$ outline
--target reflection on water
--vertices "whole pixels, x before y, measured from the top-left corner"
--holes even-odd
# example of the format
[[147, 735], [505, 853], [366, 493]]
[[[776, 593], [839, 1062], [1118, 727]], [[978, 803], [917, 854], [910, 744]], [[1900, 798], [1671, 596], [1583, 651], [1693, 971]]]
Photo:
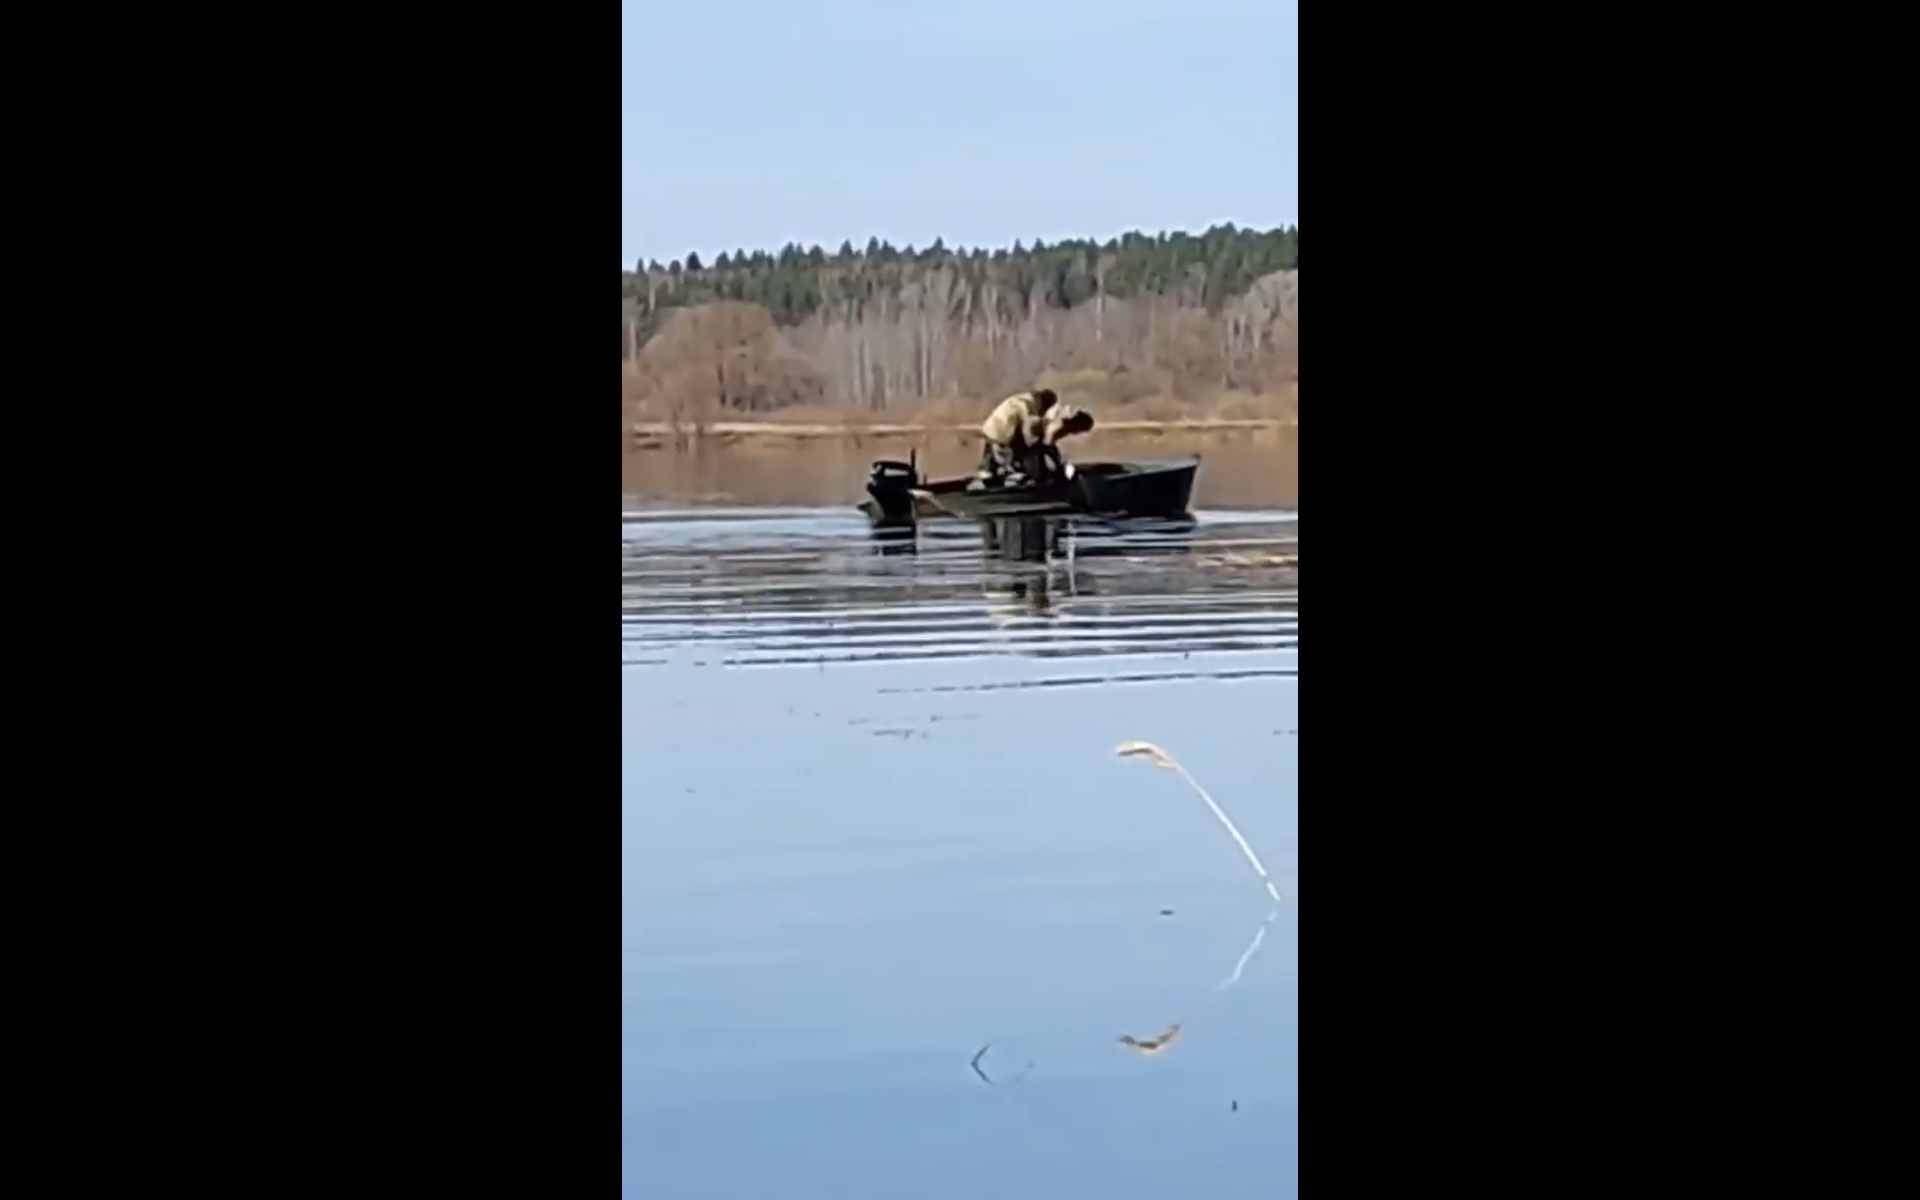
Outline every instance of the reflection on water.
[[[622, 1195], [683, 1197], [1149, 1197], [1249, 1188], [1280, 1197], [1298, 1193], [1297, 522], [1287, 513], [1201, 514], [1196, 524], [1074, 527], [1055, 544], [1020, 533], [1011, 552], [965, 522], [923, 526], [917, 537], [877, 539], [851, 510], [653, 510], [623, 524]], [[1277, 913], [1213, 818], [1177, 777], [1114, 759], [1114, 746], [1137, 737], [1164, 745], [1225, 805], [1286, 899]], [[1132, 1054], [1117, 1040], [1180, 1023], [1179, 1039], [1153, 1055]]]
[[[816, 513], [779, 518], [721, 512], [690, 520], [679, 514], [623, 522], [623, 661], [629, 665], [664, 665], [673, 656], [731, 666], [972, 658], [1011, 651], [1042, 658], [1208, 651], [1292, 651], [1298, 635], [1294, 521], [1254, 515], [1204, 525], [1076, 526], [1040, 562], [993, 551], [970, 523], [927, 524], [916, 536], [870, 536], [858, 514]], [[1274, 657], [1265, 673], [1292, 674], [1293, 655]], [[1216, 664], [1244, 675], [1245, 663]]]

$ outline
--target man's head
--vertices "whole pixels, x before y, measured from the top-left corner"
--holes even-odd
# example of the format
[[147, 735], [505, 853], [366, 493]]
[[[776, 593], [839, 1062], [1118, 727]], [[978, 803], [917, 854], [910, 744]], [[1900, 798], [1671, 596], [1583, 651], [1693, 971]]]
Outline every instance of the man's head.
[[1046, 413], [1054, 406], [1058, 399], [1056, 393], [1050, 388], [1038, 388], [1033, 393], [1036, 411], [1040, 413]]
[[1085, 433], [1093, 429], [1094, 421], [1090, 414], [1069, 404], [1059, 404], [1048, 414], [1046, 441], [1054, 443], [1065, 437]]

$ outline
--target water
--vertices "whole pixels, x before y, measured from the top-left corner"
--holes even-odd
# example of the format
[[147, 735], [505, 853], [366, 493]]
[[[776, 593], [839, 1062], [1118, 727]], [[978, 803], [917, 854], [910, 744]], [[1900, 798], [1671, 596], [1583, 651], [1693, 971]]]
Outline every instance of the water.
[[[636, 496], [698, 498], [710, 502], [764, 505], [852, 505], [863, 498], [869, 464], [879, 458], [907, 459], [913, 453], [926, 478], [970, 474], [978, 464], [979, 438], [972, 432], [902, 436], [862, 436], [794, 442], [775, 438], [724, 440], [691, 453], [629, 448], [622, 457], [622, 490]], [[1152, 435], [1098, 431], [1070, 456], [1085, 465], [1098, 460], [1136, 461], [1199, 454], [1205, 463], [1195, 482], [1194, 503], [1205, 508], [1298, 507], [1298, 429], [1230, 432], [1164, 432]]]
[[[622, 1196], [704, 1200], [1225, 1195], [1298, 1195], [1297, 521], [1288, 513], [1202, 513], [1196, 528], [1080, 529], [1050, 564], [985, 552], [976, 528], [923, 529], [918, 545], [874, 542], [859, 515], [841, 508], [653, 511], [623, 522]], [[1127, 739], [1149, 739], [1174, 754], [1227, 811], [1273, 875], [1283, 900], [1276, 908], [1230, 837], [1178, 775], [1113, 753]], [[1143, 1058], [1117, 1044], [1122, 1032], [1145, 1038], [1177, 1020], [1183, 1031], [1165, 1053]], [[1236, 983], [1219, 990], [1257, 935], [1259, 946]]]

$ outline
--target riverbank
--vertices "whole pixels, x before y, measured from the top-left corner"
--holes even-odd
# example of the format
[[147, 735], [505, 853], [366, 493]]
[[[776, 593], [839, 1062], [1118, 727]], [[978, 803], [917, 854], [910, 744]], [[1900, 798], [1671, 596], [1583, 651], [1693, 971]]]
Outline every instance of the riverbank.
[[[652, 445], [707, 437], [721, 442], [803, 440], [830, 438], [911, 438], [947, 435], [978, 436], [978, 425], [944, 422], [900, 423], [755, 421], [725, 421], [700, 426], [688, 424], [677, 427], [669, 422], [635, 422], [630, 429], [636, 448], [648, 448]], [[1297, 419], [1253, 419], [1195, 418], [1167, 420], [1122, 420], [1103, 422], [1096, 427], [1096, 433], [1144, 436], [1297, 430]]]

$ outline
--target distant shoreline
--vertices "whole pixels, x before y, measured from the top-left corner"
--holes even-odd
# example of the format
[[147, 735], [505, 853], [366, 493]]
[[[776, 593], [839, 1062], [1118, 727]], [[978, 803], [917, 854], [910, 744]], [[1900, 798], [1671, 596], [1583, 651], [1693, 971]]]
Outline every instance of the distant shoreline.
[[[969, 475], [978, 468], [980, 433], [978, 424], [953, 422], [930, 413], [911, 423], [853, 425], [831, 415], [794, 414], [786, 421], [718, 421], [700, 436], [684, 425], [676, 437], [669, 422], [639, 424], [640, 437], [630, 432], [622, 454], [623, 495], [663, 498], [726, 497], [743, 504], [841, 505], [860, 502], [874, 460], [915, 460], [924, 477], [936, 479]], [[1298, 424], [1283, 418], [1196, 418], [1116, 421], [1067, 446], [1067, 458], [1081, 462], [1150, 460], [1193, 453], [1207, 460], [1196, 481], [1193, 503], [1206, 507], [1298, 508]]]
[[[891, 423], [744, 421], [722, 421], [699, 426], [690, 423], [677, 428], [672, 422], [639, 422], [631, 426], [631, 433], [636, 442], [681, 437], [715, 437], [727, 440], [750, 438], [801, 440], [831, 438], [905, 437], [949, 434], [978, 435], [979, 424], [925, 423]], [[1098, 423], [1094, 433], [1133, 434], [1233, 432], [1297, 430], [1297, 418], [1231, 419], [1219, 417], [1164, 420], [1120, 420]]]

